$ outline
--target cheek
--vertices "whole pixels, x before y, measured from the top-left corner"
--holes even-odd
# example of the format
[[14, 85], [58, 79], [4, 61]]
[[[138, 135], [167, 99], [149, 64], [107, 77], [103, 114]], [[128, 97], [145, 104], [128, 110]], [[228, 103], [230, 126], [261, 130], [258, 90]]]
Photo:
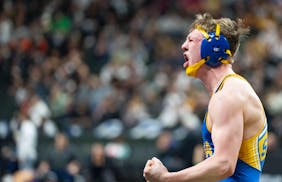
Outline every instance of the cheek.
[[196, 44], [192, 46], [191, 49], [192, 50], [193, 50], [191, 53], [191, 55], [195, 62], [199, 61], [201, 58], [200, 44]]

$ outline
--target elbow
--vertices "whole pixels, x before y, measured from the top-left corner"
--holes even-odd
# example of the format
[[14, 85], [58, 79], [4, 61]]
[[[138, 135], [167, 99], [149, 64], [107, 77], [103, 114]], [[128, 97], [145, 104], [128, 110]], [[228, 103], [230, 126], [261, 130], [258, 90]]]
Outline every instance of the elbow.
[[227, 159], [225, 160], [221, 160], [219, 163], [219, 169], [218, 167], [219, 171], [218, 172], [220, 179], [224, 179], [228, 177], [233, 175], [235, 171], [236, 164], [234, 165], [235, 164], [231, 161]]

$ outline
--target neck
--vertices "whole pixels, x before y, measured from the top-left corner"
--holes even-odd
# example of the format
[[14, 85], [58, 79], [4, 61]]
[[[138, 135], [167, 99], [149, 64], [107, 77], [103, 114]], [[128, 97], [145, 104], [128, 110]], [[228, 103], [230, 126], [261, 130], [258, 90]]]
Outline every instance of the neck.
[[207, 66], [202, 67], [205, 68], [198, 71], [204, 72], [197, 75], [199, 75], [198, 77], [203, 83], [206, 88], [210, 94], [211, 95], [213, 94], [225, 76], [229, 74], [233, 74], [236, 73], [232, 70], [232, 66], [229, 64], [225, 64], [227, 65], [222, 65], [216, 68], [211, 68]]

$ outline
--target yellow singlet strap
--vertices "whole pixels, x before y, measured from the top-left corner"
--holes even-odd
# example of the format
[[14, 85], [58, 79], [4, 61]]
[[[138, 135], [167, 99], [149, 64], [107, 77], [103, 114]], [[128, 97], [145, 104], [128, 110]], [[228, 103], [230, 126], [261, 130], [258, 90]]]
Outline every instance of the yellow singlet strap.
[[216, 92], [222, 89], [223, 86], [226, 79], [230, 77], [237, 77], [238, 78], [246, 81], [246, 79], [239, 75], [235, 73], [236, 74], [229, 74], [225, 76], [222, 80], [220, 84], [216, 90], [215, 92]]

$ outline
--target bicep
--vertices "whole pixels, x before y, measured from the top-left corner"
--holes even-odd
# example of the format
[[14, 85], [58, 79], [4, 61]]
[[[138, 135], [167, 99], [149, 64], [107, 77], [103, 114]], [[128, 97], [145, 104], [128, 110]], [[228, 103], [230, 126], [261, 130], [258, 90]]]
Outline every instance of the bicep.
[[222, 158], [226, 158], [232, 162], [232, 164], [236, 165], [237, 160], [239, 152], [243, 137], [243, 126], [244, 126], [242, 109], [239, 104], [239, 103], [229, 98], [224, 100], [224, 102], [214, 104], [214, 106], [210, 115], [212, 122], [212, 138], [214, 146], [214, 156], [218, 156]]

